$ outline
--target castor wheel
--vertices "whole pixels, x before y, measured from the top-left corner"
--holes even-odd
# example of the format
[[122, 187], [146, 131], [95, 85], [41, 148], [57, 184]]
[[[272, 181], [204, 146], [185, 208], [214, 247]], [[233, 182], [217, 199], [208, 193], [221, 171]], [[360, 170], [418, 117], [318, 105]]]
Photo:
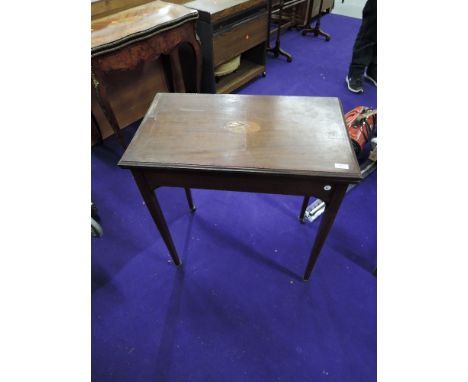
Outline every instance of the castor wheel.
[[302, 31], [302, 36], [305, 36], [306, 35], [306, 31], [304, 31], [306, 30]]
[[331, 39], [331, 37], [327, 36], [325, 39], [325, 41], [330, 41]]
[[262, 77], [266, 77], [266, 73], [265, 71], [262, 73]]
[[287, 61], [288, 63], [292, 62], [292, 58], [291, 57], [287, 57]]

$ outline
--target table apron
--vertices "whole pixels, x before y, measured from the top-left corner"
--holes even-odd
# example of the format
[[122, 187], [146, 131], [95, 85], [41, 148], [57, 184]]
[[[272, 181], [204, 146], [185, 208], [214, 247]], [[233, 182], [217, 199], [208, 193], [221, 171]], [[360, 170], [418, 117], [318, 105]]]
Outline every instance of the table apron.
[[134, 168], [133, 172], [143, 173], [148, 185], [152, 189], [162, 186], [180, 187], [206, 189], [236, 191], [277, 194], [311, 196], [318, 198], [328, 203], [332, 195], [336, 188], [347, 187], [350, 182], [343, 181], [343, 179], [327, 179], [315, 177], [300, 177], [288, 175], [276, 174], [252, 174], [240, 172], [238, 173], [219, 173], [179, 171], [138, 170]]
[[91, 57], [95, 67], [105, 73], [117, 70], [123, 70], [128, 71], [133, 70], [143, 63], [152, 61], [157, 59], [162, 55], [168, 55], [182, 43], [189, 43], [194, 44], [196, 40], [195, 21], [189, 21], [173, 29], [169, 29], [150, 37], [142, 37], [141, 40], [129, 41], [126, 46], [119, 46], [113, 51], [104, 52]]

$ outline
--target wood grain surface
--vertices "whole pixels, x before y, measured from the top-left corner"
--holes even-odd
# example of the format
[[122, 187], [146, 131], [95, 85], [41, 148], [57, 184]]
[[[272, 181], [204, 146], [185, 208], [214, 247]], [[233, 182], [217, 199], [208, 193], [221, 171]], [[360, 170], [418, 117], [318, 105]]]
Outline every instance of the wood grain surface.
[[341, 104], [338, 98], [328, 97], [258, 96], [245, 95], [177, 94], [158, 93], [138, 130], [118, 165], [128, 168], [145, 168], [190, 169], [232, 171], [250, 171], [262, 173], [277, 173], [339, 178], [355, 181], [361, 179], [360, 170], [346, 131]]
[[177, 20], [192, 16], [197, 17], [197, 12], [188, 8], [158, 0], [118, 12], [111, 15], [93, 20], [91, 24], [91, 35], [92, 39], [91, 44], [92, 49], [106, 44], [113, 43], [122, 39], [156, 27], [161, 28], [165, 24], [169, 24], [173, 23]]
[[221, 31], [213, 36], [213, 63], [215, 67], [223, 63], [249, 49], [256, 46], [264, 41], [267, 28], [268, 18], [267, 13], [245, 20], [231, 29]]

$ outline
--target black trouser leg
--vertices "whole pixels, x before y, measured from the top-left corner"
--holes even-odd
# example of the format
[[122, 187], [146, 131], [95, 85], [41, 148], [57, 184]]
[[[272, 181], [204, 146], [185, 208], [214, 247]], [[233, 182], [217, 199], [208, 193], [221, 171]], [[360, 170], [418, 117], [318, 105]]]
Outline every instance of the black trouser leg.
[[377, 61], [377, 4], [376, 0], [367, 0], [366, 4], [363, 11], [362, 23], [354, 44], [352, 58], [348, 73], [348, 76], [352, 78], [361, 77], [364, 73], [366, 67], [372, 64], [376, 65]]
[[368, 66], [368, 70], [367, 73], [372, 73], [375, 78], [377, 78], [377, 44], [376, 44], [373, 51], [373, 57], [371, 61]]

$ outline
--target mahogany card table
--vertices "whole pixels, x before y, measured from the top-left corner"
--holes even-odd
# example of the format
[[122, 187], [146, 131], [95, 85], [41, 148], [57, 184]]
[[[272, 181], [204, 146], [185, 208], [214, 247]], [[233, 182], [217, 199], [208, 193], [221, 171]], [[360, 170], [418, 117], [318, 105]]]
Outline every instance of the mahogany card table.
[[308, 280], [349, 185], [361, 179], [360, 169], [347, 134], [340, 99], [331, 97], [263, 96], [245, 95], [158, 93], [134, 137], [119, 162], [120, 167], [130, 169], [151, 215], [158, 228], [175, 264], [181, 264], [168, 227], [153, 189], [162, 186], [224, 190], [292, 195], [313, 196], [323, 200], [326, 206], [304, 273], [304, 280]]
[[[97, 101], [123, 148], [126, 144], [116, 113], [130, 122], [140, 119], [146, 111], [158, 89], [164, 88], [176, 92], [187, 92], [179, 47], [186, 43], [192, 48], [195, 59], [191, 74], [195, 79], [196, 92], [200, 90], [202, 61], [201, 46], [195, 31], [198, 13], [183, 6], [160, 1], [152, 1], [145, 4], [120, 11], [92, 21], [91, 46], [91, 75]], [[127, 93], [118, 92], [114, 95], [116, 80], [109, 75], [118, 72], [130, 75], [148, 64], [155, 66], [158, 58], [161, 58], [166, 85], [131, 86]], [[99, 125], [94, 114], [94, 124], [99, 130]], [[148, 83], [152, 83], [155, 79], [149, 79]]]

